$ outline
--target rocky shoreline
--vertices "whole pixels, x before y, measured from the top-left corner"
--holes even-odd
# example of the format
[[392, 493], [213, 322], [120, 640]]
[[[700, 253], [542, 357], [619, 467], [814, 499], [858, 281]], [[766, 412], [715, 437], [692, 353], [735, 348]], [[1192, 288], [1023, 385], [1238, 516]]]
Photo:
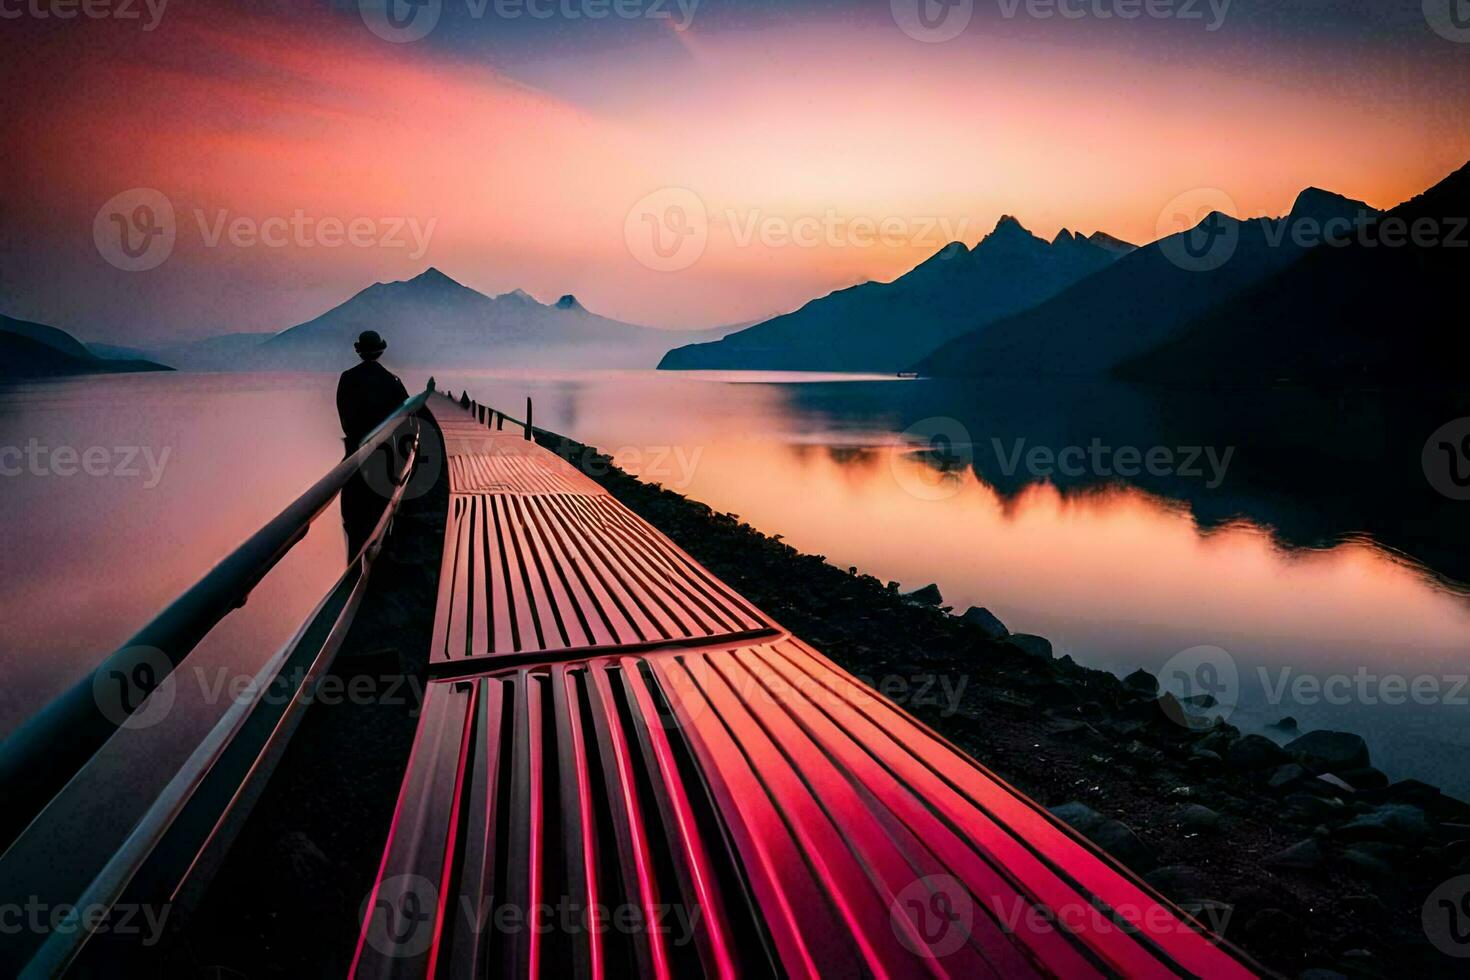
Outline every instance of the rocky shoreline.
[[1125, 678], [1054, 656], [1045, 638], [1013, 633], [983, 608], [954, 615], [934, 585], [907, 594], [855, 568], [842, 569], [672, 491], [636, 480], [591, 447], [540, 431], [537, 440], [566, 458], [770, 614], [1086, 835], [1273, 972], [1309, 980], [1362, 977], [1463, 975], [1470, 942], [1461, 942], [1459, 913], [1470, 912], [1470, 897], [1452, 879], [1470, 873], [1470, 806], [1416, 780], [1392, 782], [1374, 768], [1362, 737], [1344, 732], [1309, 731], [1283, 744], [1208, 717], [1208, 695], [1182, 703], [1142, 669]]

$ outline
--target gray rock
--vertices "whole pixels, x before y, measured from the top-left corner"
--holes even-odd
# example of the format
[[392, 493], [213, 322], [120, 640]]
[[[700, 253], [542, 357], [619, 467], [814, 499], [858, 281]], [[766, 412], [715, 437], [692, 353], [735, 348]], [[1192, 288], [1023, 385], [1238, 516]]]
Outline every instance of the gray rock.
[[1151, 870], [1156, 864], [1156, 859], [1151, 849], [1128, 826], [1117, 820], [1108, 820], [1088, 835], [1096, 844], [1133, 870], [1142, 873]]
[[1051, 813], [1090, 839], [1100, 847], [1128, 866], [1141, 873], [1152, 869], [1156, 862], [1151, 849], [1128, 827], [1120, 821], [1106, 817], [1079, 801], [1071, 801], [1049, 809]]
[[1331, 796], [1352, 796], [1356, 790], [1339, 777], [1330, 773], [1315, 776], [1303, 785], [1308, 791]]
[[1389, 783], [1388, 777], [1382, 772], [1371, 766], [1358, 769], [1350, 769], [1333, 773], [1354, 789], [1360, 791], [1386, 788]]
[[1284, 800], [1283, 816], [1304, 823], [1315, 823], [1345, 816], [1346, 810], [1340, 801], [1302, 792], [1295, 792], [1288, 795]]
[[1050, 641], [1042, 637], [1030, 634], [1020, 633], [1014, 633], [1006, 636], [1006, 642], [1027, 654], [1048, 660], [1054, 658], [1053, 650]]
[[1423, 840], [1430, 834], [1430, 826], [1422, 810], [1417, 807], [1406, 804], [1383, 804], [1355, 818], [1337, 830], [1337, 835], [1346, 840], [1364, 841], [1411, 842]]
[[1219, 702], [1213, 695], [1206, 693], [1184, 697], [1180, 700], [1187, 705], [1204, 709], [1209, 709], [1218, 706]]
[[1267, 788], [1275, 792], [1286, 792], [1298, 785], [1310, 775], [1306, 769], [1297, 763], [1289, 763], [1280, 766], [1273, 770], [1267, 780]]
[[1286, 745], [1286, 750], [1300, 760], [1311, 766], [1334, 771], [1363, 768], [1370, 765], [1369, 751], [1363, 739], [1359, 736], [1351, 733], [1325, 730], [1316, 730], [1301, 736]]
[[1298, 722], [1293, 716], [1285, 716], [1279, 720], [1265, 727], [1285, 733], [1292, 732], [1298, 731]]
[[987, 609], [983, 607], [970, 606], [961, 617], [964, 622], [977, 627], [988, 637], [992, 639], [1000, 639], [1005, 637], [1010, 633], [1003, 623]]
[[1211, 732], [1195, 743], [1195, 750], [1209, 751], [1218, 755], [1222, 758], [1235, 738], [1230, 732], [1216, 730]]
[[1215, 811], [1201, 804], [1191, 803], [1180, 806], [1175, 812], [1175, 818], [1181, 827], [1187, 831], [1195, 833], [1203, 833], [1212, 832], [1218, 829], [1221, 821], [1221, 816]]
[[904, 597], [919, 604], [938, 607], [944, 602], [937, 584], [932, 583], [904, 595]]
[[1343, 851], [1341, 859], [1350, 869], [1370, 878], [1387, 879], [1393, 875], [1393, 869], [1391, 865], [1374, 855], [1358, 848], [1350, 848]]
[[1233, 767], [1253, 771], [1278, 766], [1288, 761], [1290, 757], [1279, 745], [1264, 736], [1253, 734], [1248, 734], [1232, 742], [1226, 754], [1226, 761]]
[[1145, 670], [1140, 668], [1123, 678], [1124, 685], [1133, 691], [1152, 695], [1157, 694], [1159, 687], [1157, 677]]
[[1204, 875], [1196, 869], [1187, 865], [1170, 865], [1157, 868], [1143, 876], [1145, 881], [1175, 901], [1186, 902], [1207, 898], [1213, 889]]
[[1314, 870], [1323, 867], [1326, 862], [1326, 854], [1320, 843], [1314, 838], [1307, 838], [1267, 857], [1265, 862], [1270, 866], [1294, 870]]
[[1087, 805], [1079, 801], [1072, 801], [1050, 808], [1050, 813], [1084, 835], [1095, 829], [1108, 819]]

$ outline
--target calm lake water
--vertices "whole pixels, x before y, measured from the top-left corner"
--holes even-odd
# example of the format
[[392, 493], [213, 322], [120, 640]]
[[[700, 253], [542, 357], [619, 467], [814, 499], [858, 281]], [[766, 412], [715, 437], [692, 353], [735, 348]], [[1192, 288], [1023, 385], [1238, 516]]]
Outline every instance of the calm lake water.
[[[1291, 714], [1302, 726], [1352, 729], [1368, 737], [1376, 765], [1395, 777], [1414, 776], [1470, 796], [1470, 601], [1459, 583], [1470, 579], [1467, 508], [1432, 491], [1419, 463], [1425, 438], [1466, 406], [1327, 400], [1295, 392], [1201, 397], [1112, 386], [1051, 386], [778, 376], [458, 374], [444, 370], [438, 383], [519, 415], [531, 394], [537, 424], [600, 446], [629, 469], [812, 551], [912, 589], [934, 581], [955, 609], [984, 604], [1014, 630], [1041, 634], [1079, 661], [1123, 673], [1143, 665], [1176, 690], [1215, 692], [1232, 721], [1250, 729]], [[25, 472], [1, 478], [6, 548], [0, 551], [1, 734], [64, 688], [319, 476], [341, 455], [329, 376], [179, 375], [93, 379], [0, 389], [0, 447], [104, 447], [115, 468], [124, 447], [140, 447], [136, 476]], [[217, 658], [263, 658], [280, 645], [342, 570], [341, 529], [332, 512], [215, 639]], [[426, 378], [410, 371], [403, 380], [415, 391]]]

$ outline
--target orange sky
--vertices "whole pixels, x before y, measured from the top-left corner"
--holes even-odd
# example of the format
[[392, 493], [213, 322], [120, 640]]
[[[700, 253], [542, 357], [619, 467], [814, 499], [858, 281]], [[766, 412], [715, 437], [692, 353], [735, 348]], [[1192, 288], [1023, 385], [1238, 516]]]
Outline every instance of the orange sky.
[[[926, 45], [868, 21], [797, 22], [766, 30], [673, 32], [599, 50], [550, 51], [529, 70], [464, 51], [382, 43], [351, 18], [251, 16], [180, 5], [149, 34], [107, 23], [41, 32], [21, 48], [0, 81], [32, 96], [4, 126], [19, 190], [7, 199], [0, 311], [54, 322], [88, 338], [183, 337], [235, 330], [277, 330], [311, 317], [373, 281], [409, 277], [430, 264], [487, 293], [522, 287], [544, 300], [572, 291], [591, 309], [620, 319], [671, 326], [703, 326], [763, 318], [847, 283], [898, 275], [954, 236], [973, 243], [1005, 212], [1048, 238], [1063, 226], [1143, 242], [1153, 238], [1161, 209], [1182, 191], [1220, 188], [1243, 214], [1279, 213], [1310, 183], [1387, 207], [1421, 190], [1470, 158], [1465, 88], [1396, 54], [1256, 50], [1221, 34], [1138, 44], [1086, 44], [1076, 30], [1055, 37], [1034, 26]], [[203, 226], [224, 215], [259, 221], [300, 211], [309, 217], [433, 223], [427, 248], [208, 246]], [[103, 201], [134, 186], [159, 189], [176, 207], [179, 240], [167, 263], [147, 273], [109, 267], [91, 241], [92, 220]], [[631, 207], [667, 186], [692, 191], [709, 229], [699, 260], [672, 272], [646, 268], [625, 238]], [[741, 236], [752, 227], [789, 227], [803, 219], [835, 229], [808, 246]], [[862, 227], [887, 225], [885, 244], [863, 243]]]

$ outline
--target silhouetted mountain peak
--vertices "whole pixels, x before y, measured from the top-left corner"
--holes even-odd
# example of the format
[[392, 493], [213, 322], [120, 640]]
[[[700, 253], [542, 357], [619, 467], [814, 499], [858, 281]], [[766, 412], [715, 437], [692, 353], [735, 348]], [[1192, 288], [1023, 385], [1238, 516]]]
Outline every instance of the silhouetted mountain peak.
[[522, 289], [518, 288], [500, 295], [495, 298], [499, 300], [511, 300], [538, 305], [542, 305], [533, 297]]
[[410, 280], [411, 284], [426, 285], [462, 285], [435, 267], [429, 267], [422, 273]]
[[990, 236], [1009, 234], [1021, 234], [1030, 235], [1029, 230], [1024, 227], [1016, 217], [1004, 213], [998, 220]]
[[573, 294], [566, 294], [559, 298], [555, 304], [556, 308], [564, 310], [585, 311], [585, 309], [579, 302]]
[[1122, 254], [1135, 250], [1138, 246], [1101, 231], [1097, 231], [1087, 238], [1088, 242], [1111, 253]]
[[1299, 193], [1294, 202], [1288, 217], [1292, 219], [1307, 218], [1319, 221], [1343, 218], [1357, 220], [1379, 213], [1364, 202], [1347, 198], [1341, 195], [1315, 187], [1308, 187]]
[[1079, 240], [1080, 236], [1075, 235], [1068, 228], [1062, 228], [1054, 238], [1051, 244], [1054, 246], [1061, 244], [1072, 244]]

